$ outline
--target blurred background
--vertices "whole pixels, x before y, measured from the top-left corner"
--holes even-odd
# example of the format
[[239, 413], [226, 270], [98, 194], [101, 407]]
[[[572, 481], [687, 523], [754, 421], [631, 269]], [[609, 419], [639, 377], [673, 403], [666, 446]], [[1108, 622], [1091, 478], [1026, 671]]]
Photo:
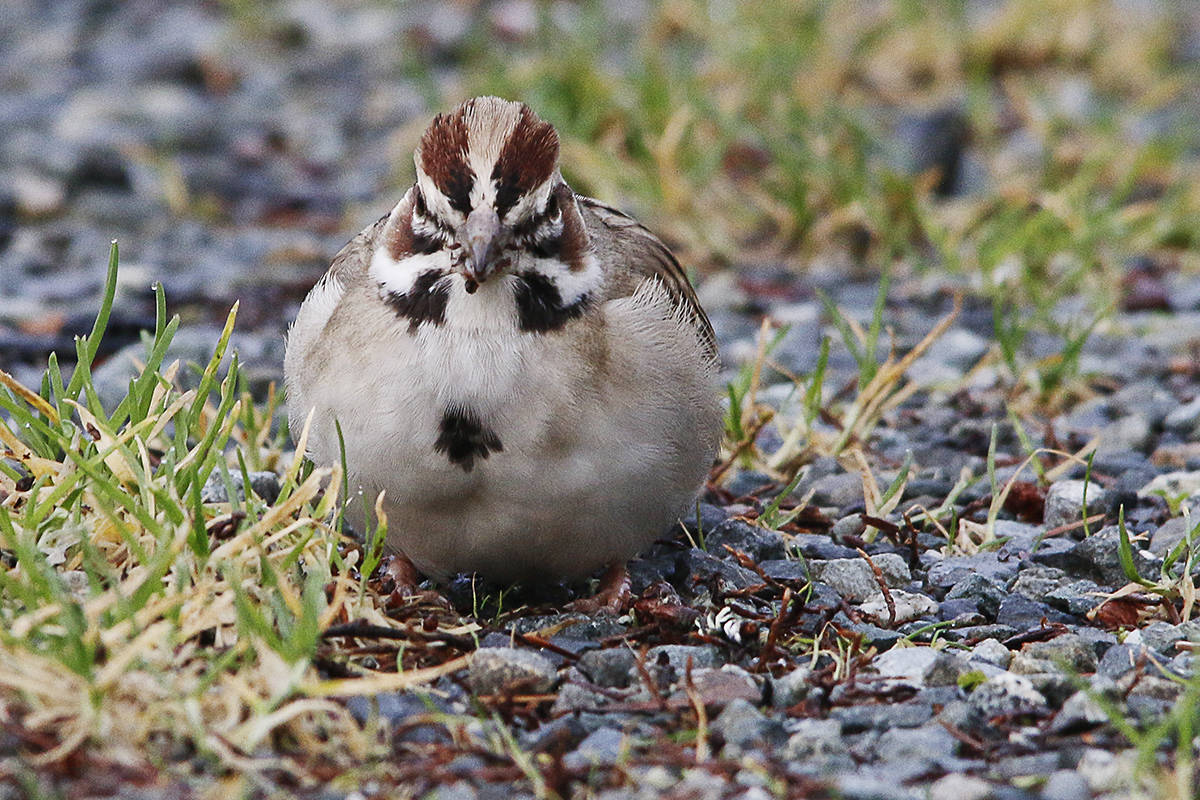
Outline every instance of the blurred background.
[[91, 327], [112, 238], [121, 246], [121, 288], [107, 347], [125, 345], [153, 320], [152, 282], [163, 282], [170, 306], [204, 344], [237, 299], [242, 355], [265, 380], [278, 375], [285, 325], [341, 244], [389, 209], [412, 179], [412, 148], [431, 115], [478, 93], [524, 100], [561, 131], [563, 173], [575, 188], [631, 212], [665, 237], [697, 279], [731, 362], [748, 356], [764, 310], [809, 330], [792, 344], [792, 369], [811, 368], [821, 327], [813, 287], [869, 315], [880, 274], [891, 274], [891, 300], [926, 331], [956, 289], [969, 294], [964, 324], [981, 338], [1051, 352], [1118, 312], [1200, 311], [1200, 81], [1200, 3], [1151, 0], [894, 0], [758, 0], [407, 2], [332, 0], [6, 0], [0, 8], [0, 368], [25, 372], [34, 385], [50, 349], [72, 353], [71, 336]]

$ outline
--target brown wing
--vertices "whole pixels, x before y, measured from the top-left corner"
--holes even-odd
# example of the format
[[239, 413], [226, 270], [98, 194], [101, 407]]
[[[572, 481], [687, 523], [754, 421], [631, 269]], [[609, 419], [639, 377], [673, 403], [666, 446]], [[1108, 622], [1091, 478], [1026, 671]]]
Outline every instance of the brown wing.
[[713, 358], [717, 358], [716, 338], [709, 319], [700, 305], [693, 289], [678, 261], [662, 241], [640, 223], [623, 213], [592, 198], [576, 195], [589, 233], [599, 233], [608, 240], [606, 249], [614, 252], [631, 273], [631, 280], [616, 283], [614, 289], [619, 293], [632, 293], [645, 278], [658, 278], [679, 304], [684, 307], [698, 329], [707, 354]]
[[321, 281], [333, 278], [340, 280], [344, 285], [356, 278], [365, 278], [371, 258], [391, 212], [381, 217], [373, 224], [364, 229], [346, 244], [335, 256], [328, 271], [322, 276]]

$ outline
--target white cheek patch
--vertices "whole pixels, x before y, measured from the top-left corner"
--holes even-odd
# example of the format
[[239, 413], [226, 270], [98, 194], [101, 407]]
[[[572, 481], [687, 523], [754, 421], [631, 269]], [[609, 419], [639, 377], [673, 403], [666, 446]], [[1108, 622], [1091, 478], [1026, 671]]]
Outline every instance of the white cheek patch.
[[369, 275], [379, 286], [384, 293], [406, 295], [412, 288], [418, 276], [431, 270], [449, 270], [451, 266], [449, 255], [444, 251], [428, 254], [416, 254], [407, 256], [398, 261], [394, 259], [387, 253], [386, 248], [379, 248], [374, 253], [369, 268]]

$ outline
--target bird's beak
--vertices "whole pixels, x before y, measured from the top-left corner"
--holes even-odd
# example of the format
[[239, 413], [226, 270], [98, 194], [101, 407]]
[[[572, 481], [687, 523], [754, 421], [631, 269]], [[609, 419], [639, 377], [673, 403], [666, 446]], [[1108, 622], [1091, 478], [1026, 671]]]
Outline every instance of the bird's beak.
[[478, 283], [486, 279], [491, 270], [497, 236], [500, 229], [500, 222], [497, 212], [489, 206], [482, 206], [471, 211], [466, 220], [464, 230], [464, 243], [467, 253], [465, 268], [466, 277]]

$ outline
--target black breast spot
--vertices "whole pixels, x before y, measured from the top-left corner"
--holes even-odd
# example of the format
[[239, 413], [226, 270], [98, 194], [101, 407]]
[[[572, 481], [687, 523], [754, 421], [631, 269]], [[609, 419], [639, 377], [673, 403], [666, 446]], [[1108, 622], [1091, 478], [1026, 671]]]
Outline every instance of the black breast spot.
[[521, 331], [541, 333], [559, 329], [572, 320], [582, 315], [589, 302], [589, 298], [586, 294], [570, 304], [565, 304], [555, 283], [545, 276], [536, 272], [525, 272], [518, 276], [514, 295], [518, 312], [518, 321]]
[[499, 452], [504, 449], [497, 434], [481, 422], [473, 410], [468, 407], [458, 406], [448, 406], [444, 412], [439, 425], [439, 432], [434, 447], [435, 451], [446, 455], [451, 463], [461, 467], [467, 473], [473, 469], [476, 457], [486, 459], [493, 452]]
[[446, 284], [436, 285], [443, 276], [442, 271], [430, 270], [419, 275], [410, 289], [404, 293], [390, 293], [386, 295], [386, 302], [396, 312], [397, 316], [408, 320], [410, 333], [415, 332], [420, 324], [427, 322], [440, 326], [445, 323], [445, 312], [450, 290]]

